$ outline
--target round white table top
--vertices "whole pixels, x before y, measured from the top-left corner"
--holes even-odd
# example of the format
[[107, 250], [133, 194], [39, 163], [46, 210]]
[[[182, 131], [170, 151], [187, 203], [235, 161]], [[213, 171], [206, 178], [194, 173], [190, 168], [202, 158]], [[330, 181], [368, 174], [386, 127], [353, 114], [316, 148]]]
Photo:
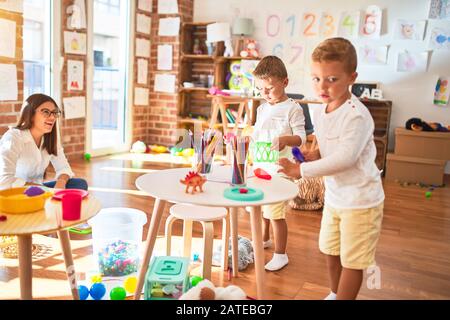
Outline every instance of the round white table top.
[[155, 198], [175, 203], [184, 203], [198, 205], [217, 207], [232, 207], [255, 206], [266, 205], [289, 200], [295, 198], [298, 192], [298, 188], [295, 183], [287, 179], [274, 174], [271, 180], [264, 180], [253, 176], [253, 172], [249, 169], [249, 174], [250, 178], [247, 179], [247, 187], [263, 190], [264, 198], [258, 201], [237, 201], [228, 199], [223, 196], [224, 190], [230, 186], [229, 182], [231, 178], [231, 166], [215, 166], [211, 174], [207, 177], [208, 181], [203, 186], [204, 193], [197, 192], [193, 194], [189, 193], [185, 193], [186, 186], [179, 181], [184, 179], [187, 173], [193, 169], [189, 168], [183, 168], [160, 170], [145, 174], [139, 177], [136, 181], [137, 188], [147, 193], [151, 196]]
[[17, 235], [27, 235], [37, 233], [48, 233], [64, 229], [81, 224], [97, 214], [101, 210], [101, 205], [100, 201], [91, 195], [82, 200], [81, 216], [79, 220], [68, 221], [69, 220], [62, 220], [62, 206], [60, 201], [49, 199], [46, 202], [44, 210], [37, 211], [32, 213], [16, 214], [5, 213], [0, 211], [0, 215], [6, 215], [7, 219], [0, 222], [0, 236], [6, 235], [10, 236]]

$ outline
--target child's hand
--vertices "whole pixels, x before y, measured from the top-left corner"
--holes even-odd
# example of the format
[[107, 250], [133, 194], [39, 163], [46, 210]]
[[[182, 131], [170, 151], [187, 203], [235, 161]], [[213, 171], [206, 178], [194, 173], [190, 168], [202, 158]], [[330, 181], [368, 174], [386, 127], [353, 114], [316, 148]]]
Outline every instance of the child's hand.
[[319, 149], [316, 149], [312, 150], [305, 150], [303, 153], [304, 156], [306, 161], [312, 161], [319, 160], [321, 158], [320, 151]]
[[301, 178], [300, 167], [301, 164], [292, 162], [288, 159], [286, 158], [282, 158], [278, 160], [277, 164], [283, 167], [278, 170], [279, 173], [283, 173], [288, 176], [297, 179]]
[[282, 151], [287, 145], [287, 141], [288, 137], [286, 136], [281, 136], [273, 139], [272, 142], [271, 150]]

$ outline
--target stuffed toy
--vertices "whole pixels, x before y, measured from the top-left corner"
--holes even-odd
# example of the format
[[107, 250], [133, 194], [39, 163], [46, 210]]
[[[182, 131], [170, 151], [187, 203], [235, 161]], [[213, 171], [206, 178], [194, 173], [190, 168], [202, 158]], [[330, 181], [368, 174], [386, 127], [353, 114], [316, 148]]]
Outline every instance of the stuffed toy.
[[[242, 236], [238, 236], [238, 270], [241, 271], [246, 269], [249, 264], [254, 262], [252, 242], [250, 240]], [[220, 265], [222, 246], [218, 245], [218, 250], [214, 252], [213, 257], [214, 265]], [[232, 266], [232, 251], [231, 240], [230, 238], [229, 247], [229, 255], [228, 253], [229, 261], [229, 265]]]
[[298, 180], [294, 180], [298, 187], [298, 195], [293, 199], [289, 201], [289, 205], [292, 209], [299, 210], [319, 210], [323, 208], [324, 202], [324, 196], [325, 188], [324, 183], [322, 177], [318, 177], [304, 178], [303, 177]]
[[423, 121], [419, 118], [410, 118], [406, 123], [405, 128], [409, 130], [418, 131], [426, 131], [431, 132], [435, 131], [442, 132], [449, 132], [450, 130], [450, 126], [446, 127], [439, 123], [435, 122], [427, 122]]
[[179, 300], [246, 300], [247, 296], [245, 292], [239, 287], [232, 285], [225, 287], [215, 287], [213, 283], [206, 279], [198, 283], [197, 285], [190, 289], [179, 298]]
[[247, 40], [246, 47], [245, 49], [240, 52], [240, 56], [245, 58], [246, 57], [252, 57], [256, 58], [259, 57], [259, 53], [257, 49], [257, 44], [255, 40]]

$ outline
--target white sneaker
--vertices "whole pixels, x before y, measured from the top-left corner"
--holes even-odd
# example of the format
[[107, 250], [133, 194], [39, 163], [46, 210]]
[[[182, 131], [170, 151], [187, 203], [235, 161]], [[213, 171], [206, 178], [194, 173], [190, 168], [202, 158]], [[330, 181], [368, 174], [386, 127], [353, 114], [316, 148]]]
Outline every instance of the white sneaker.
[[336, 293], [332, 292], [330, 292], [330, 294], [326, 297], [322, 300], [336, 300], [337, 296]]
[[245, 210], [247, 213], [251, 213], [251, 207], [250, 206], [246, 206], [245, 209]]
[[263, 248], [266, 249], [271, 247], [273, 243], [274, 242], [270, 239], [268, 240], [263, 242]]
[[269, 271], [276, 271], [281, 269], [288, 264], [289, 261], [288, 258], [287, 254], [280, 254], [274, 253], [273, 258], [265, 265], [265, 269]]

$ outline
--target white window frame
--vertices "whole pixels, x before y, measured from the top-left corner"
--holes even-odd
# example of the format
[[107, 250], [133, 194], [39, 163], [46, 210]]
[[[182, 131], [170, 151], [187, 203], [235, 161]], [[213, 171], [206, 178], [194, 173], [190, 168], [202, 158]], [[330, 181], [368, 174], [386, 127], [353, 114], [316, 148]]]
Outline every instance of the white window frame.
[[87, 1], [87, 66], [86, 70], [87, 74], [87, 90], [86, 123], [85, 146], [85, 152], [90, 154], [93, 157], [129, 151], [131, 146], [132, 126], [133, 86], [134, 72], [134, 42], [135, 32], [133, 27], [135, 24], [135, 14], [136, 6], [135, 1], [130, 1], [129, 8], [129, 31], [128, 54], [129, 52], [128, 63], [128, 76], [126, 80], [126, 86], [125, 91], [126, 97], [124, 117], [125, 117], [124, 123], [125, 125], [124, 132], [125, 140], [124, 145], [112, 147], [92, 150], [92, 137], [93, 115], [92, 111], [93, 99], [93, 86], [94, 64], [93, 39], [94, 34], [93, 29], [93, 1]]

